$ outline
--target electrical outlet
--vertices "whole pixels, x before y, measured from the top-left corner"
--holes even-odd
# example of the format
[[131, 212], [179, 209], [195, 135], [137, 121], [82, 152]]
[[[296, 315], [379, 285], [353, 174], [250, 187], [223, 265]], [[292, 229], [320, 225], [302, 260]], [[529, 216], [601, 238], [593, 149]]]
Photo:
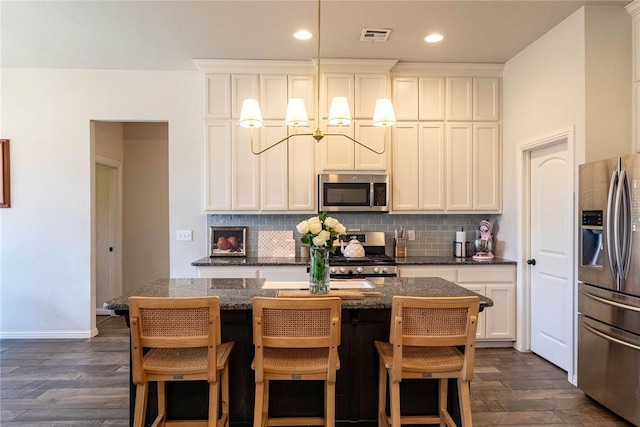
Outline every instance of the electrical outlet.
[[177, 230], [177, 235], [176, 239], [179, 241], [192, 241], [192, 230]]
[[408, 230], [407, 232], [408, 236], [408, 240], [413, 241], [415, 240], [415, 230]]

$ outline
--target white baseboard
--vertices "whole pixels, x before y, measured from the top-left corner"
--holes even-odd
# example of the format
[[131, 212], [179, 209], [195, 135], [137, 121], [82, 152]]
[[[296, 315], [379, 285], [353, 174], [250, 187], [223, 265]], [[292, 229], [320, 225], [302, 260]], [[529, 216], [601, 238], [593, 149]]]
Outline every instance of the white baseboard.
[[481, 341], [477, 340], [476, 343], [476, 348], [509, 348], [514, 347], [514, 342], [512, 341]]
[[93, 337], [93, 331], [39, 331], [35, 332], [27, 331], [10, 332], [4, 331], [0, 333], [0, 339], [84, 339]]

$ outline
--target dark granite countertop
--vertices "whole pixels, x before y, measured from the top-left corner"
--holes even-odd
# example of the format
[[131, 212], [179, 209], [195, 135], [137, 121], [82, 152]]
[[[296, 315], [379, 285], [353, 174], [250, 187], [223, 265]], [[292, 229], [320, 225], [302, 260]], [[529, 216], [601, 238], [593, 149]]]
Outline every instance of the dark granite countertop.
[[[192, 266], [204, 267], [237, 266], [307, 266], [310, 259], [301, 257], [289, 258], [256, 257], [204, 257], [191, 263]], [[410, 265], [516, 265], [515, 261], [497, 257], [489, 261], [477, 261], [470, 257], [466, 258], [458, 258], [451, 256], [427, 256], [423, 257], [416, 257], [396, 258], [397, 266]]]
[[[213, 295], [220, 296], [222, 310], [246, 310], [252, 307], [252, 298], [258, 296], [268, 296], [275, 297], [278, 291], [274, 289], [261, 289], [265, 279], [242, 279], [177, 278], [173, 279], [159, 279], [151, 284], [138, 288], [133, 292], [108, 301], [104, 305], [105, 309], [120, 311], [128, 311], [128, 296], [183, 297]], [[381, 292], [381, 296], [372, 296], [361, 299], [343, 299], [343, 308], [352, 309], [383, 308], [390, 308], [393, 295], [445, 297], [475, 295], [480, 296], [481, 308], [493, 306], [492, 300], [439, 277], [424, 277], [422, 278], [374, 278], [368, 279], [375, 287], [375, 291]]]

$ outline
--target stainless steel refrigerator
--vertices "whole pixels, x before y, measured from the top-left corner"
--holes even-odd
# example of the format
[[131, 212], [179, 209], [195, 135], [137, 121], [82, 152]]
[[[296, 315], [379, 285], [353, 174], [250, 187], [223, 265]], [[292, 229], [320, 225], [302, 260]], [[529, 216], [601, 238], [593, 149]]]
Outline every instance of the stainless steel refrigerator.
[[640, 425], [640, 154], [590, 163], [580, 165], [579, 196], [580, 226], [578, 278], [578, 387], [591, 397], [634, 424]]

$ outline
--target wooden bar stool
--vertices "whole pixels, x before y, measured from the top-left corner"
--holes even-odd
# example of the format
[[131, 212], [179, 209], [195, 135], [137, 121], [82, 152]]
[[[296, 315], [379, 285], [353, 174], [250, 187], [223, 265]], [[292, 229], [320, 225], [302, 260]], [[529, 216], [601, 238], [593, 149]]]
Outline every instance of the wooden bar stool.
[[[473, 374], [477, 320], [479, 308], [479, 297], [454, 297], [440, 298], [395, 296], [393, 300], [390, 333], [390, 342], [374, 341], [379, 357], [379, 394], [378, 417], [380, 426], [399, 427], [403, 424], [435, 424], [456, 426], [447, 409], [447, 390], [449, 377], [457, 379], [462, 426], [472, 427], [470, 395], [470, 384]], [[400, 382], [405, 378], [439, 379], [439, 415], [411, 416], [402, 416], [400, 412]], [[390, 401], [391, 417], [386, 414], [386, 396], [388, 383], [390, 383]], [[464, 346], [464, 354], [459, 350], [458, 346]]]
[[[182, 381], [205, 380], [209, 382], [209, 398], [208, 419], [198, 422], [188, 421], [190, 426], [228, 427], [229, 423], [229, 392], [228, 361], [234, 342], [221, 344], [221, 337], [219, 296], [192, 298], [129, 297], [132, 355], [132, 371], [133, 381], [136, 385], [136, 395], [134, 415], [134, 427], [142, 427], [145, 422], [149, 382], [157, 381], [158, 415], [152, 426], [180, 424], [180, 420], [166, 420], [165, 381]], [[219, 418], [219, 403], [222, 409]]]
[[[254, 427], [261, 427], [271, 425], [324, 425], [333, 427], [335, 423], [335, 393], [336, 371], [339, 367], [338, 348], [340, 341], [341, 299], [336, 297], [324, 298], [269, 298], [255, 297], [253, 301], [253, 337], [255, 348], [255, 356], [251, 367], [255, 370], [256, 388], [254, 414]], [[299, 417], [268, 418], [269, 390], [270, 380], [325, 380], [325, 408], [324, 417]]]

